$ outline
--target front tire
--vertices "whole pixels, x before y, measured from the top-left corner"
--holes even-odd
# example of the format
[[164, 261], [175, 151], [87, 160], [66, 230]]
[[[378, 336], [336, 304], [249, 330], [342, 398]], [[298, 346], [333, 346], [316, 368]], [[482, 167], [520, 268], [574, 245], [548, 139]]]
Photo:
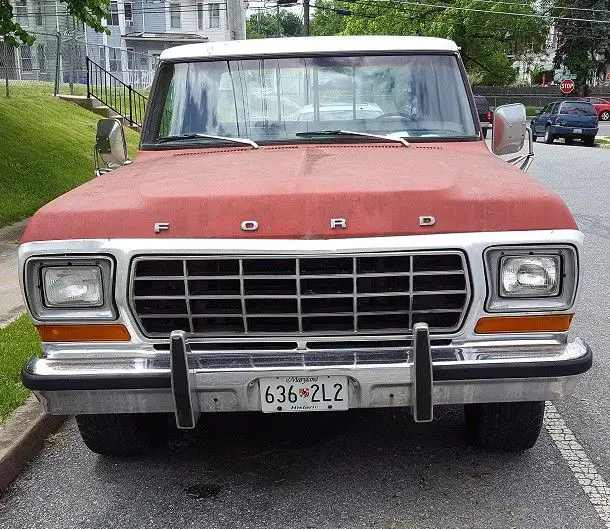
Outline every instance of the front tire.
[[599, 119], [603, 121], [609, 121], [610, 119], [610, 111], [606, 110], [604, 111], [602, 111], [599, 115]]
[[555, 139], [550, 126], [547, 126], [545, 130], [544, 138], [544, 142], [548, 144], [552, 144], [553, 143]]
[[133, 456], [146, 454], [162, 446], [167, 440], [169, 432], [169, 423], [167, 414], [101, 414], [99, 415], [77, 415], [76, 420], [81, 436], [86, 446], [92, 451], [101, 455], [110, 456]]
[[477, 447], [491, 450], [509, 452], [517, 452], [529, 449], [535, 445], [541, 430], [544, 415], [545, 401], [534, 401], [532, 402], [518, 402], [498, 403], [468, 404], [464, 406], [466, 425], [472, 444]]
[[595, 145], [595, 138], [592, 136], [588, 136], [583, 138], [583, 142], [585, 146], [592, 147]]

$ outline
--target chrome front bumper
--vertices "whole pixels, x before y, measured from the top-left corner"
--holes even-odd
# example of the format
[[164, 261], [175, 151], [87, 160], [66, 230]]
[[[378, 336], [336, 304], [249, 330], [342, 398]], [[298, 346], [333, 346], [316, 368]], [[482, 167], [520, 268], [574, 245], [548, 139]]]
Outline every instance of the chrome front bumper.
[[286, 376], [343, 375], [349, 379], [349, 407], [354, 408], [393, 407], [413, 407], [416, 420], [431, 421], [431, 405], [446, 404], [550, 400], [571, 394], [581, 375], [592, 365], [592, 354], [588, 345], [578, 338], [567, 343], [533, 342], [528, 340], [504, 342], [491, 341], [453, 346], [431, 346], [427, 327], [416, 333], [412, 347], [358, 350], [338, 349], [322, 351], [212, 351], [193, 346], [193, 351], [182, 333], [172, 333], [171, 347], [136, 358], [122, 357], [109, 358], [88, 348], [88, 358], [30, 359], [22, 373], [24, 385], [34, 391], [51, 414], [84, 414], [174, 412], [180, 427], [193, 427], [200, 412], [257, 411], [261, 409], [259, 382], [260, 377]]

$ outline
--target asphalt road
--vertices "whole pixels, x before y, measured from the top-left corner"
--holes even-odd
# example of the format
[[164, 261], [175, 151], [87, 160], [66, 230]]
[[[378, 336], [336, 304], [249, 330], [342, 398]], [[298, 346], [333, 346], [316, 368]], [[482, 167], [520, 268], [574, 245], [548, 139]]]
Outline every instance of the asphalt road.
[[[46, 447], [0, 501], [0, 527], [15, 529], [84, 527], [149, 528], [313, 528], [458, 529], [608, 528], [590, 501], [591, 488], [573, 472], [578, 464], [558, 448], [558, 441], [545, 430], [534, 449], [522, 455], [499, 455], [469, 448], [464, 437], [460, 407], [444, 407], [436, 410], [437, 419], [432, 425], [415, 425], [406, 414], [394, 411], [373, 411], [291, 416], [233, 415], [206, 417], [205, 424], [192, 435], [175, 441], [166, 450], [146, 458], [127, 460], [103, 458], [89, 452], [79, 440], [72, 420], [47, 443]], [[566, 200], [587, 238], [581, 304], [574, 331], [590, 342], [596, 354], [595, 365], [572, 397], [554, 404], [584, 450], [576, 449], [578, 459], [587, 461], [596, 482], [610, 481], [610, 366], [604, 346], [610, 341], [610, 247], [610, 149], [538, 144], [531, 172], [550, 186]]]
[[599, 124], [599, 128], [598, 135], [610, 136], [610, 121], [600, 121]]

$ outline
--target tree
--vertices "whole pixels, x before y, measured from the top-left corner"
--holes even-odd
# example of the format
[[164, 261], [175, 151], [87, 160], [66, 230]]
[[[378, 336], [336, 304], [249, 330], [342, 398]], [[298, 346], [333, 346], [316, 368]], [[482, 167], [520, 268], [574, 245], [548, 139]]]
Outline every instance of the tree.
[[310, 24], [310, 31], [311, 35], [321, 36], [328, 35], [339, 35], [345, 30], [346, 17], [340, 14], [341, 10], [341, 6], [336, 2], [321, 0], [317, 0], [315, 6], [315, 12]]
[[[549, 28], [548, 20], [540, 17], [518, 16], [518, 14], [533, 15], [542, 14], [542, 3], [537, 0], [522, 0], [514, 5], [508, 2], [492, 4], [484, 0], [421, 0], [421, 5], [403, 4], [398, 0], [360, 0], [348, 3], [336, 0], [325, 9], [332, 14], [319, 13], [317, 9], [312, 24], [320, 34], [331, 34], [339, 29], [342, 34], [372, 34], [433, 36], [453, 39], [461, 49], [461, 54], [472, 82], [478, 84], [504, 85], [513, 82], [516, 77], [516, 71], [512, 66], [513, 62], [524, 53], [542, 51]], [[342, 24], [338, 19], [340, 7], [349, 9], [350, 14]], [[530, 5], [521, 5], [530, 1]]]
[[[589, 86], [599, 79], [604, 77], [610, 67], [610, 24], [593, 22], [581, 20], [565, 20], [565, 18], [594, 19], [610, 21], [608, 13], [610, 9], [610, 0], [557, 0], [553, 14], [563, 18], [555, 20], [555, 28], [558, 34], [558, 47], [554, 58], [555, 68], [563, 67], [568, 69], [572, 74], [576, 74], [575, 84], [577, 92], [587, 95], [589, 91]], [[590, 9], [595, 11], [576, 11], [567, 7]]]
[[[277, 16], [274, 14], [269, 14], [259, 13], [250, 17], [246, 22], [246, 34], [248, 39], [278, 37], [278, 29]], [[303, 29], [303, 22], [298, 16], [291, 12], [284, 10], [280, 10], [280, 36], [289, 37], [298, 36], [302, 35]]]
[[[101, 23], [102, 19], [107, 18], [109, 4], [107, 0], [59, 0], [67, 5], [68, 12], [75, 17], [99, 32], [109, 32]], [[13, 20], [14, 14], [13, 7], [8, 0], [0, 0], [0, 38], [7, 44], [13, 46], [19, 46], [21, 43], [31, 45], [35, 39], [18, 23]]]

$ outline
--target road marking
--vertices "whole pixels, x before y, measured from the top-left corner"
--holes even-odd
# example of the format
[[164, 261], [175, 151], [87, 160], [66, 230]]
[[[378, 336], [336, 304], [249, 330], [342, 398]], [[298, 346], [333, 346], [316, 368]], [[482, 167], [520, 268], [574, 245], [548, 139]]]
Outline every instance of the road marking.
[[582, 447], [553, 404], [547, 401], [544, 416], [544, 425], [551, 438], [565, 460], [586, 495], [607, 529], [610, 529], [610, 489], [601, 475]]

